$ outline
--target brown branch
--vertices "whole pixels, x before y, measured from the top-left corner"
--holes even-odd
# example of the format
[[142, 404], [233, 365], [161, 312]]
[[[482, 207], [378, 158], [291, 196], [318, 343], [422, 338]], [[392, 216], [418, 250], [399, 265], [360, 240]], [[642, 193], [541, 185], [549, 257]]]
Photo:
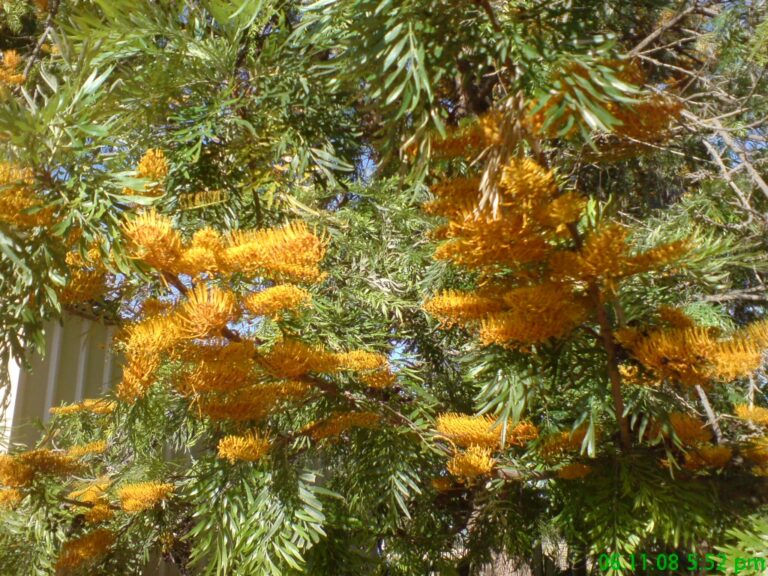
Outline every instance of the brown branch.
[[473, 0], [473, 2], [481, 7], [485, 11], [488, 16], [490, 21], [493, 28], [496, 32], [501, 32], [502, 30], [500, 25], [490, 4], [489, 0]]
[[716, 444], [721, 444], [723, 440], [722, 433], [718, 424], [717, 419], [705, 392], [701, 386], [697, 384], [695, 387], [708, 418], [708, 422], [714, 433]]
[[619, 425], [622, 447], [625, 452], [629, 452], [631, 445], [631, 438], [628, 421], [624, 414], [624, 405], [621, 390], [621, 376], [618, 370], [618, 356], [612, 328], [606, 310], [599, 287], [596, 283], [592, 283], [589, 288], [589, 294], [596, 309], [597, 318], [603, 343], [607, 356], [607, 370], [611, 386], [611, 393], [617, 420]]
[[697, 6], [690, 6], [655, 30], [632, 49], [629, 53], [630, 57], [636, 56], [647, 46], [653, 42], [666, 31], [676, 25], [687, 16], [696, 10]]
[[752, 218], [752, 213], [753, 211], [745, 194], [739, 187], [733, 179], [730, 171], [723, 161], [719, 153], [711, 143], [704, 138], [702, 142], [712, 158], [718, 166], [724, 178], [736, 195], [742, 208], [748, 212], [750, 221]]
[[507, 468], [497, 468], [494, 472], [495, 476], [506, 481], [520, 482], [529, 480], [534, 481], [554, 478], [557, 477], [557, 471], [552, 470], [542, 471], [532, 471]]
[[[611, 387], [611, 391], [617, 422], [619, 427], [622, 447], [625, 452], [629, 452], [631, 448], [631, 438], [628, 419], [624, 416], [624, 405], [621, 390], [621, 376], [618, 370], [618, 357], [612, 329], [601, 294], [600, 288], [597, 283], [593, 282], [589, 284], [588, 293], [596, 312], [599, 328], [599, 334], [602, 340], [607, 356], [607, 371]], [[583, 245], [583, 240], [575, 223], [570, 223], [568, 227], [576, 248], [580, 250]]]
[[737, 290], [723, 294], [709, 295], [700, 300], [704, 302], [718, 302], [741, 301], [754, 301], [761, 302], [768, 301], [768, 293], [765, 288], [757, 288], [755, 289]]
[[28, 76], [30, 71], [40, 54], [43, 45], [49, 34], [53, 29], [53, 22], [60, 6], [60, 0], [52, 0], [49, 8], [49, 12], [43, 32], [39, 38], [25, 66], [23, 73], [24, 79]]
[[717, 118], [703, 119], [686, 110], [682, 114], [687, 118], [703, 128], [711, 130], [723, 140], [723, 141], [739, 159], [749, 174], [753, 182], [760, 190], [767, 199], [768, 197], [768, 184], [757, 171], [752, 164], [742, 146], [737, 143]]

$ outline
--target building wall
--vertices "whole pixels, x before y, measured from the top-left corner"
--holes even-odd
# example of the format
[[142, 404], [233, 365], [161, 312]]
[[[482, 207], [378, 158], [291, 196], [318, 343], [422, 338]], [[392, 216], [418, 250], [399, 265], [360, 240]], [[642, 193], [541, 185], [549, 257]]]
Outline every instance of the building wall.
[[73, 316], [66, 316], [62, 323], [54, 322], [45, 327], [46, 352], [44, 356], [33, 354], [30, 359], [30, 370], [22, 369], [15, 365], [10, 367], [12, 387], [4, 421], [4, 443], [32, 445], [39, 437], [39, 425], [50, 420], [49, 408], [66, 403], [78, 402], [85, 398], [98, 396], [109, 389], [119, 378], [118, 364], [110, 351], [110, 345], [114, 332], [114, 327], [108, 327], [97, 322]]
[[[0, 407], [5, 403], [6, 407], [1, 419], [0, 438], [0, 452], [7, 450], [9, 446], [16, 445], [32, 446], [40, 437], [40, 424], [50, 421], [49, 408], [99, 396], [110, 389], [119, 381], [120, 375], [119, 365], [110, 349], [115, 330], [100, 323], [74, 316], [66, 316], [61, 323], [55, 322], [45, 327], [46, 352], [44, 356], [33, 354], [30, 359], [30, 369], [26, 370], [13, 363], [8, 367], [11, 383], [10, 389], [0, 391]], [[144, 576], [178, 576], [178, 571], [153, 554]]]

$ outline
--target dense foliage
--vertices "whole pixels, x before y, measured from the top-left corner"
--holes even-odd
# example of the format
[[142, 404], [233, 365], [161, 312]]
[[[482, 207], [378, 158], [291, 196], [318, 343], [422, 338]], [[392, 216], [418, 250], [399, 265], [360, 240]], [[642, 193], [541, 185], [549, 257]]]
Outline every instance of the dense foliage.
[[768, 341], [765, 240], [767, 223], [766, 140], [768, 37], [764, 4], [751, 2], [402, 0], [241, 0], [6, 0], [0, 6], [0, 357], [24, 359], [29, 349], [42, 347], [44, 323], [76, 314], [121, 327], [113, 349], [122, 362], [122, 381], [105, 397], [57, 407], [37, 446], [15, 446], [0, 459], [0, 566], [4, 574], [135, 574], [162, 561], [184, 574], [502, 574], [518, 567], [581, 574], [629, 570], [633, 557], [726, 558], [722, 570], [734, 570], [734, 559], [765, 557], [768, 402], [763, 367]]

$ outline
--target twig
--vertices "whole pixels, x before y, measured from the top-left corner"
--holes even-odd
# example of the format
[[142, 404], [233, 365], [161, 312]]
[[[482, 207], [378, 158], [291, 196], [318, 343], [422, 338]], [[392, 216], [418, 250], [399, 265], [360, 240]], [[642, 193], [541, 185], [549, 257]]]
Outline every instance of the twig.
[[708, 418], [708, 422], [714, 433], [716, 444], [721, 444], [723, 439], [722, 433], [717, 422], [716, 416], [709, 402], [705, 392], [701, 386], [697, 384], [695, 387]]
[[50, 5], [49, 12], [45, 25], [44, 30], [37, 42], [25, 66], [23, 73], [24, 78], [26, 78], [31, 70], [39, 55], [43, 45], [48, 35], [53, 29], [53, 22], [60, 5], [60, 0], [52, 0]]
[[697, 6], [690, 6], [655, 30], [632, 49], [629, 54], [631, 56], [636, 56], [647, 46], [657, 39], [663, 33], [674, 26], [688, 15], [696, 10]]
[[[618, 356], [612, 328], [609, 320], [598, 284], [592, 281], [588, 288], [588, 293], [596, 312], [599, 328], [599, 334], [602, 339], [607, 356], [607, 371], [611, 387], [611, 391], [616, 417], [620, 432], [622, 448], [627, 454], [631, 448], [631, 438], [628, 419], [624, 415], [624, 406], [621, 388], [621, 376], [618, 370]], [[582, 238], [575, 224], [571, 223], [568, 227], [577, 249], [581, 248], [583, 244]]]

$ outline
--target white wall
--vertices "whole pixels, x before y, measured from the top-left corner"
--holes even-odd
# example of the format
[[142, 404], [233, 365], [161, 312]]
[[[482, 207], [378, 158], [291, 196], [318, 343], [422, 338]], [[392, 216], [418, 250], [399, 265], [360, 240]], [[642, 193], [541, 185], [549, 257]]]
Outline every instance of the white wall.
[[49, 409], [53, 406], [80, 401], [84, 398], [95, 397], [112, 387], [119, 378], [119, 371], [109, 347], [114, 333], [114, 327], [108, 327], [97, 322], [74, 316], [66, 316], [62, 323], [54, 322], [45, 327], [46, 352], [44, 356], [33, 354], [30, 358], [30, 370], [21, 369], [14, 363], [9, 368], [12, 388], [5, 392], [9, 402], [3, 418], [3, 447], [7, 447], [8, 443], [32, 445], [39, 436], [39, 424], [50, 419]]

